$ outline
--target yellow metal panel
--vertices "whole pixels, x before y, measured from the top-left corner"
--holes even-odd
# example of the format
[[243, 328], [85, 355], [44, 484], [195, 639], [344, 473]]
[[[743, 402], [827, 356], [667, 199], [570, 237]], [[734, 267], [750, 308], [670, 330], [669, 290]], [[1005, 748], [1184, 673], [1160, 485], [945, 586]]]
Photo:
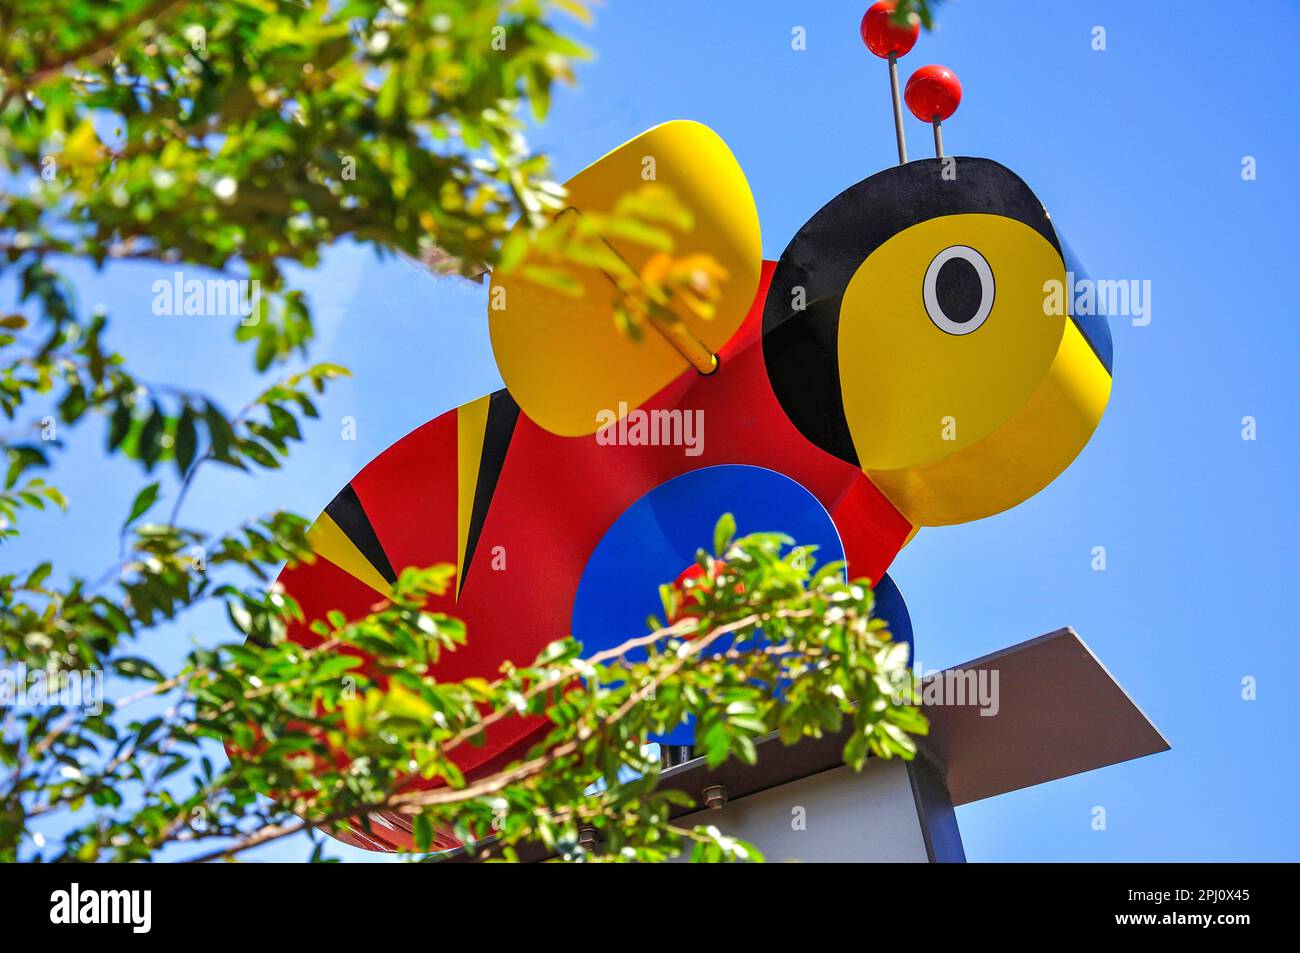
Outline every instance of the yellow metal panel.
[[[582, 268], [573, 274], [584, 285], [581, 298], [570, 297], [526, 279], [516, 270], [507, 275], [494, 274], [489, 301], [490, 332], [496, 361], [509, 390], [525, 414], [551, 432], [570, 437], [596, 432], [599, 412], [618, 413], [620, 405], [633, 410], [692, 365], [667, 339], [648, 328], [642, 342], [631, 341], [613, 322], [613, 286], [603, 271]], [[756, 293], [761, 267], [761, 246], [757, 210], [742, 170], [720, 136], [698, 122], [674, 121], [655, 127], [610, 152], [567, 183], [570, 206], [578, 212], [611, 212], [619, 199], [651, 181], [668, 186], [694, 219], [694, 227], [677, 240], [674, 255], [708, 254], [728, 272], [715, 316], [710, 320], [680, 314], [688, 332], [715, 353], [742, 323]], [[640, 270], [654, 250], [616, 237], [604, 238], [633, 267]]]
[[[1029, 400], [1042, 383], [1059, 348], [1067, 317], [1045, 314], [1043, 282], [1053, 277], [1064, 282], [1064, 267], [1059, 254], [1041, 234], [1023, 223], [997, 215], [959, 214], [927, 220], [898, 233], [870, 255], [850, 281], [841, 304], [839, 332], [839, 365], [845, 414], [862, 468], [868, 471], [919, 467], [948, 457], [992, 434]], [[985, 322], [970, 334], [945, 333], [928, 315], [921, 290], [928, 265], [941, 251], [957, 244], [975, 248], [987, 260], [993, 275], [993, 306]]]
[[949, 456], [919, 467], [891, 470], [869, 470], [868, 476], [907, 518], [920, 525], [949, 525], [1000, 513], [1039, 492], [1068, 466], [1091, 437], [1102, 416], [1110, 395], [1111, 378], [1072, 321], [1067, 322], [1059, 349], [1045, 379], [1024, 406], [1007, 423], [979, 441]]

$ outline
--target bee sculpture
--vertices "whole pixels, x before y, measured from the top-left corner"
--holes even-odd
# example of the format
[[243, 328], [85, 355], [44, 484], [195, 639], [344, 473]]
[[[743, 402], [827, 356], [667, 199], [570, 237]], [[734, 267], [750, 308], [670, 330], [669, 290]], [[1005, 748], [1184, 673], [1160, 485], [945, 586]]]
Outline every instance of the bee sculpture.
[[[818, 559], [844, 558], [850, 577], [876, 579], [879, 601], [896, 634], [908, 632], [905, 610], [885, 571], [919, 528], [960, 523], [997, 514], [1042, 490], [1074, 459], [1098, 425], [1111, 390], [1111, 340], [1104, 320], [1048, 313], [1044, 289], [1079, 271], [1042, 203], [1017, 175], [989, 158], [946, 157], [907, 162], [868, 177], [835, 196], [800, 228], [776, 263], [762, 260], [757, 210], [740, 167], [720, 137], [698, 122], [675, 121], [653, 128], [609, 153], [566, 184], [572, 211], [606, 211], [641, 175], [646, 156], [696, 220], [678, 251], [711, 255], [728, 273], [713, 320], [681, 315], [682, 338], [652, 334], [633, 342], [611, 321], [611, 287], [596, 274], [576, 300], [519, 277], [494, 275], [488, 316], [494, 353], [506, 388], [438, 415], [371, 461], [329, 504], [309, 533], [317, 560], [286, 569], [280, 580], [306, 614], [289, 636], [307, 646], [320, 641], [308, 626], [331, 610], [366, 615], [406, 566], [456, 565], [455, 584], [429, 607], [465, 620], [469, 642], [437, 663], [440, 680], [494, 676], [506, 660], [526, 665], [550, 641], [572, 632], [590, 652], [622, 642], [658, 607], [658, 586], [688, 567], [723, 512], [736, 512], [740, 531], [779, 531], [821, 548]], [[539, 719], [507, 719], [488, 730], [485, 745], [466, 750], [459, 764], [467, 774], [491, 770], [521, 755], [548, 727]], [[384, 815], [350, 842], [378, 850], [411, 849], [413, 840], [401, 817]], [[637, 267], [649, 252], [608, 238], [615, 250]]]

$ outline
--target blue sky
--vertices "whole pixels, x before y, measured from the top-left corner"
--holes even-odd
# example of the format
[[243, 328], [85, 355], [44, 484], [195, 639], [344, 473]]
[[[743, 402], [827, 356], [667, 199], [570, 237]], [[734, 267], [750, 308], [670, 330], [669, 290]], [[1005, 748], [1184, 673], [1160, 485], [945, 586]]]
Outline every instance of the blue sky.
[[[928, 668], [956, 664], [1065, 625], [1073, 626], [1172, 743], [1170, 752], [959, 808], [958, 816], [970, 860], [1300, 860], [1297, 784], [1296, 467], [1297, 463], [1295, 261], [1286, 233], [1297, 211], [1294, 53], [1300, 32], [1300, 5], [1280, 0], [1242, 7], [1238, 23], [1224, 4], [1045, 3], [962, 0], [941, 7], [937, 25], [901, 63], [903, 78], [925, 62], [949, 65], [964, 83], [964, 104], [944, 128], [949, 153], [997, 158], [1025, 178], [1094, 277], [1150, 279], [1152, 320], [1145, 328], [1115, 318], [1115, 388], [1102, 426], [1075, 464], [1046, 491], [1010, 512], [975, 524], [923, 531], [891, 569], [911, 609], [919, 657]], [[594, 28], [577, 30], [598, 52], [532, 139], [564, 179], [613, 146], [664, 120], [689, 117], [710, 125], [727, 141], [748, 175], [762, 221], [764, 256], [774, 260], [802, 222], [844, 187], [896, 161], [884, 68], [856, 37], [864, 2], [613, 2], [600, 8]], [[487, 338], [485, 290], [464, 283], [436, 281], [408, 265], [342, 246], [304, 278], [321, 331], [313, 357], [347, 364], [356, 376], [334, 390], [287, 468], [255, 480], [211, 470], [195, 486], [187, 520], [216, 529], [280, 505], [313, 515], [374, 455], [425, 420], [500, 386]], [[248, 350], [235, 345], [221, 319], [153, 316], [150, 285], [169, 270], [123, 263], [101, 274], [74, 270], [83, 304], [103, 303], [113, 317], [114, 345], [134, 355], [140, 376], [207, 389], [233, 408], [257, 388]], [[137, 482], [131, 465], [102, 457], [99, 423], [76, 435], [57, 472], [73, 512], [33, 519], [19, 544], [0, 550], [0, 570], [51, 558], [89, 575], [115, 559], [116, 532]], [[176, 658], [189, 640], [223, 637], [219, 615], [196, 614], [146, 648], [158, 658]], [[929, 129], [908, 117], [909, 145], [914, 156], [929, 154]], [[302, 845], [278, 844], [262, 857], [302, 858]], [[1257, 159], [1258, 180], [1242, 181], [1242, 158]], [[1095, 545], [1107, 548], [1107, 571], [1090, 568]], [[1258, 679], [1258, 700], [1240, 698], [1245, 676]], [[356, 440], [339, 439], [344, 416], [356, 418]], [[791, 50], [793, 27], [806, 28], [807, 50]], [[1246, 415], [1257, 419], [1258, 440], [1240, 438]], [[1107, 830], [1091, 829], [1093, 807], [1106, 808]], [[1106, 28], [1106, 51], [1092, 50], [1093, 27]], [[4, 283], [0, 303], [12, 304], [13, 285]]]

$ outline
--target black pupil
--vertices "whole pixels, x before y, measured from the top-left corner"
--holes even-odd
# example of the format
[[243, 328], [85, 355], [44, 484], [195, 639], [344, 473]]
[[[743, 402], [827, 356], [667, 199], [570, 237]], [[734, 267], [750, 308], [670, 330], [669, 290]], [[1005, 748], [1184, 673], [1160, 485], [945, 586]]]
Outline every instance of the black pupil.
[[944, 314], [950, 321], [960, 324], [968, 322], [977, 315], [983, 296], [982, 282], [973, 264], [964, 258], [952, 257], [941, 265], [935, 281], [935, 296]]

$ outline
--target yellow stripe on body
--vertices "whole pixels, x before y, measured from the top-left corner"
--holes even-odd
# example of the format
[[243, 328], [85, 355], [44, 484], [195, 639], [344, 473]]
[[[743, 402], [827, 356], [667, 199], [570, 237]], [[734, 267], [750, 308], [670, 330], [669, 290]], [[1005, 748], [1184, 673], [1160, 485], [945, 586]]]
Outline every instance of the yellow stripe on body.
[[458, 495], [457, 524], [457, 592], [462, 580], [469, 532], [487, 422], [491, 394], [457, 408], [457, 491]]
[[322, 513], [307, 533], [307, 539], [316, 554], [373, 589], [386, 598], [392, 593], [388, 583], [351, 541], [341, 527], [327, 514]]

